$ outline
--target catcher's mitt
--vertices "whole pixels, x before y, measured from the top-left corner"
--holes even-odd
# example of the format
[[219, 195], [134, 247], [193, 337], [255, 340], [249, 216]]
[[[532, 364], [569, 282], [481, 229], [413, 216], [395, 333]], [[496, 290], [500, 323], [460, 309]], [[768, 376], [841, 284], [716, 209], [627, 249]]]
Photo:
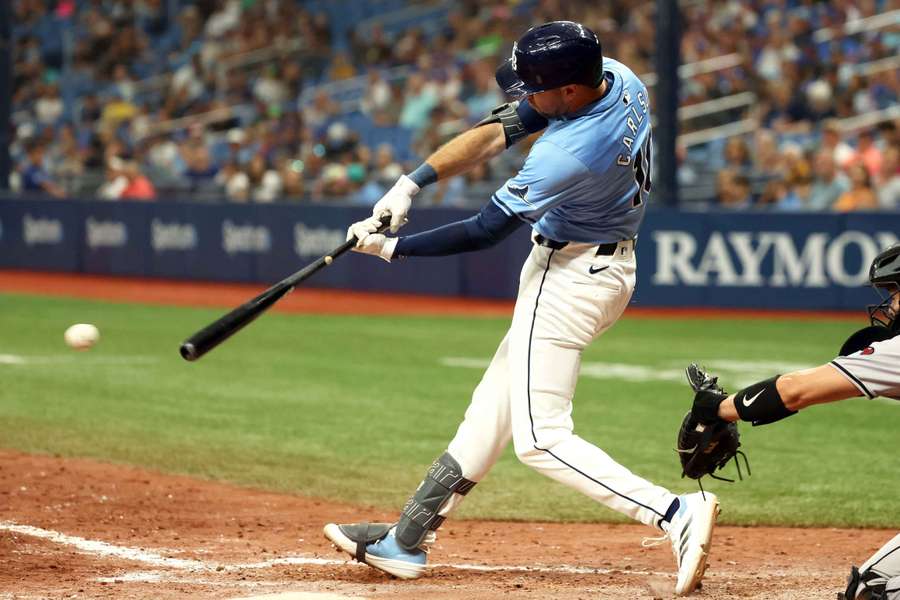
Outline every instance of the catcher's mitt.
[[736, 455], [743, 455], [749, 475], [750, 470], [745, 455], [739, 451], [740, 443], [737, 425], [720, 419], [717, 414], [719, 404], [727, 397], [727, 393], [718, 385], [716, 377], [711, 377], [696, 364], [691, 364], [686, 370], [687, 380], [695, 394], [692, 410], [685, 415], [677, 436], [677, 449], [682, 467], [682, 475], [695, 479], [708, 475], [716, 479], [734, 481], [713, 474], [718, 469], [722, 469], [733, 457], [737, 466], [739, 479], [743, 477]]
[[740, 444], [737, 424], [721, 421], [711, 424], [699, 423], [689, 411], [685, 416], [678, 433], [677, 448], [682, 467], [682, 475], [695, 479], [708, 475], [716, 479], [732, 481], [715, 475], [714, 471], [723, 468], [733, 457], [738, 467], [738, 475], [742, 478], [740, 467], [735, 455], [742, 454], [739, 450]]

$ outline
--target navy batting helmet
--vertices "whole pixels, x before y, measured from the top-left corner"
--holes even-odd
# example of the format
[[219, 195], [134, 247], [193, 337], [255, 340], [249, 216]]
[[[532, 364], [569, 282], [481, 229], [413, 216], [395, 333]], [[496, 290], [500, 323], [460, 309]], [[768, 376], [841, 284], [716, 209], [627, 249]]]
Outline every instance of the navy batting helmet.
[[553, 21], [530, 29], [514, 44], [511, 57], [497, 69], [496, 78], [500, 87], [509, 95], [519, 97], [571, 84], [581, 84], [595, 87], [599, 85], [603, 76], [601, 43], [595, 33], [582, 25], [571, 21]]

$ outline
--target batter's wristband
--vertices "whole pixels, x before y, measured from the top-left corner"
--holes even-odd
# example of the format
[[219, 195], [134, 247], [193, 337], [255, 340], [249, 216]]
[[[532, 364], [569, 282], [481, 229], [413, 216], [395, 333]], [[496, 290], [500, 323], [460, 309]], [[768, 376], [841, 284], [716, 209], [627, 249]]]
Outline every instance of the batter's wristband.
[[408, 176], [419, 188], [423, 188], [438, 181], [438, 176], [434, 168], [428, 162], [424, 162]]

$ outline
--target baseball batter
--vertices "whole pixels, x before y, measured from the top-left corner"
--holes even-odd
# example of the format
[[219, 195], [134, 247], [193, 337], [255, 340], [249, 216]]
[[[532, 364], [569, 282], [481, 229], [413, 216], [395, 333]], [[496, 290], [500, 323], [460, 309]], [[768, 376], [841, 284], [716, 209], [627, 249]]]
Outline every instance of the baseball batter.
[[[583, 349], [616, 322], [627, 306], [635, 285], [635, 240], [651, 187], [652, 152], [649, 101], [646, 87], [625, 65], [603, 56], [597, 35], [578, 23], [562, 21], [531, 28], [514, 45], [512, 55], [497, 71], [497, 81], [508, 94], [528, 99], [496, 108], [483, 122], [449, 142], [409, 176], [405, 176], [375, 205], [373, 218], [353, 225], [348, 233], [360, 239], [357, 250], [389, 260], [414, 256], [436, 256], [482, 249], [497, 243], [524, 223], [531, 227], [533, 247], [523, 267], [511, 325], [475, 392], [463, 421], [445, 453], [438, 457], [394, 524], [326, 525], [325, 536], [356, 559], [401, 578], [418, 578], [425, 570], [426, 552], [443, 520], [487, 473], [511, 440], [521, 462], [605, 505], [647, 525], [659, 528], [671, 539], [678, 566], [676, 593], [689, 594], [701, 581], [719, 506], [714, 494], [677, 495], [630, 472], [595, 445], [573, 433], [572, 402]], [[394, 232], [405, 222], [412, 196], [424, 185], [459, 173], [491, 158], [528, 134], [543, 130], [518, 173], [501, 187], [475, 217], [426, 232], [398, 238], [374, 233], [382, 216], [390, 213]]]
[[[900, 400], [900, 275], [900, 243], [886, 249], [875, 258], [870, 268], [869, 281], [882, 297], [882, 303], [868, 307], [872, 326], [854, 333], [843, 346], [839, 356], [827, 364], [815, 368], [775, 376], [729, 395], [719, 389], [706, 389], [696, 392], [691, 413], [696, 422], [713, 426], [717, 420], [732, 422], [740, 420], [762, 425], [776, 422], [810, 406], [863, 396], [871, 399], [880, 396]], [[845, 600], [900, 600], [900, 535], [897, 535], [865, 562], [860, 569], [852, 568], [847, 588], [839, 597]], [[706, 379], [716, 388], [714, 379], [701, 372]]]

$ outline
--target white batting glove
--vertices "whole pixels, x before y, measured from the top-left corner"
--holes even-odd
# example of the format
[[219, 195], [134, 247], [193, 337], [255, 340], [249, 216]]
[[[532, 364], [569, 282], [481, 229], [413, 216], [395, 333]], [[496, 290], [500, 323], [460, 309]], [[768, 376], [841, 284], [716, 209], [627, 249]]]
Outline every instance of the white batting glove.
[[389, 238], [382, 234], [373, 233], [366, 236], [361, 243], [352, 249], [353, 251], [380, 257], [387, 262], [391, 262], [395, 247], [399, 238], [394, 237]]
[[407, 215], [410, 209], [412, 197], [419, 192], [420, 187], [405, 175], [402, 175], [394, 185], [373, 207], [373, 216], [379, 218], [389, 214], [391, 218], [390, 229], [391, 233], [395, 233], [408, 222]]
[[350, 241], [354, 236], [357, 240], [356, 246], [351, 250], [361, 253], [375, 255], [390, 263], [397, 242], [397, 238], [388, 238], [382, 234], [375, 233], [381, 225], [381, 220], [374, 216], [353, 224], [348, 228], [346, 240]]
[[364, 220], [352, 224], [348, 229], [346, 238], [348, 242], [354, 236], [357, 240], [356, 248], [362, 247], [364, 239], [369, 235], [376, 232], [382, 224], [378, 217], [372, 216]]

